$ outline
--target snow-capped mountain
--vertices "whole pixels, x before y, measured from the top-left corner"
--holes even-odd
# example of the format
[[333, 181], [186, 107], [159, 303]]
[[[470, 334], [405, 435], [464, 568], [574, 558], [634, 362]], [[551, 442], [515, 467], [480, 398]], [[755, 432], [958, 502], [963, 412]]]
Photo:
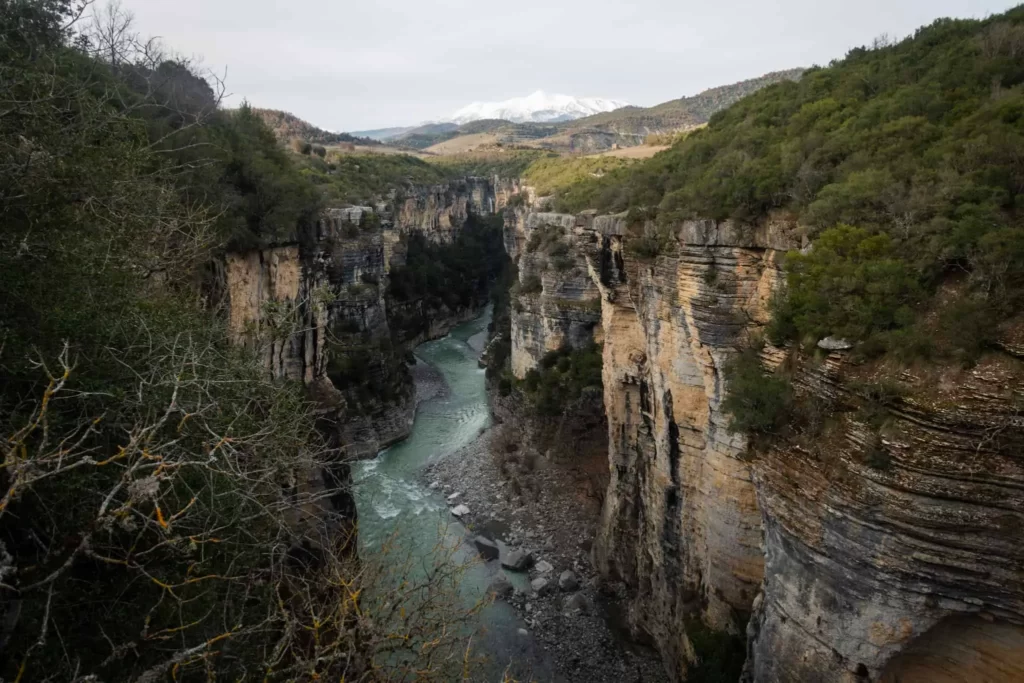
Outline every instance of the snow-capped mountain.
[[599, 113], [611, 111], [628, 105], [624, 102], [599, 98], [581, 98], [557, 94], [548, 94], [541, 91], [537, 91], [527, 96], [509, 99], [501, 102], [475, 102], [455, 112], [448, 121], [460, 124], [483, 119], [503, 119], [518, 123], [531, 122], [555, 122], [572, 120]]

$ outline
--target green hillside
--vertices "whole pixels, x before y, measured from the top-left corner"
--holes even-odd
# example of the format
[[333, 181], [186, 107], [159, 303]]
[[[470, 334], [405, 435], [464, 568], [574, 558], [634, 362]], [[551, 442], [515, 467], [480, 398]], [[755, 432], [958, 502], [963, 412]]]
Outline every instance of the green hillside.
[[691, 128], [706, 123], [716, 113], [765, 87], [781, 82], [799, 80], [805, 69], [796, 68], [784, 71], [773, 72], [760, 77], [710, 89], [693, 96], [673, 100], [647, 108], [637, 107], [628, 107], [576, 120], [566, 125], [565, 129], [570, 132], [593, 129], [642, 135]]
[[[975, 354], [991, 340], [997, 320], [1019, 311], [1024, 287], [1024, 57], [1024, 6], [983, 21], [942, 19], [896, 45], [852, 50], [843, 60], [807, 71], [799, 82], [784, 82], [762, 90], [711, 118], [710, 125], [646, 162], [578, 183], [562, 192], [557, 202], [561, 210], [633, 211], [666, 227], [683, 218], [756, 219], [775, 209], [791, 212], [809, 228], [818, 245], [808, 256], [790, 255], [788, 297], [779, 305], [772, 332], [779, 338], [814, 339], [830, 333], [873, 342], [863, 348], [902, 350], [914, 355], [932, 354], [945, 336], [956, 353]], [[938, 313], [947, 326], [921, 314], [933, 306], [928, 294], [954, 276], [967, 279], [960, 298]]]

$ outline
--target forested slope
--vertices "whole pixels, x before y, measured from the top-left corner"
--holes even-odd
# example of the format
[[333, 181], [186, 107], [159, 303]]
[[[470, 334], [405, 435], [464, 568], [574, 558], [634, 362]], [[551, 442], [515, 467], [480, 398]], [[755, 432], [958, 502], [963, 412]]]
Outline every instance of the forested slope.
[[[900, 350], [911, 355], [931, 355], [939, 347], [958, 355], [973, 355], [990, 340], [997, 322], [1018, 311], [1024, 291], [1024, 230], [1021, 205], [1024, 188], [1024, 7], [982, 21], [942, 19], [897, 44], [856, 49], [827, 67], [807, 70], [799, 82], [785, 82], [766, 88], [713, 117], [709, 125], [650, 160], [578, 183], [562, 191], [556, 205], [565, 212], [593, 208], [608, 212], [630, 211], [635, 225], [652, 218], [662, 234], [648, 234], [642, 250], [651, 257], [667, 246], [666, 231], [684, 218], [757, 220], [776, 210], [794, 215], [817, 245], [808, 255], [790, 255], [788, 297], [779, 302], [772, 331], [777, 340], [834, 335], [873, 342], [865, 350]], [[969, 332], [921, 318], [938, 286], [955, 275], [967, 281], [943, 306], [939, 316], [947, 323], [969, 315]]]

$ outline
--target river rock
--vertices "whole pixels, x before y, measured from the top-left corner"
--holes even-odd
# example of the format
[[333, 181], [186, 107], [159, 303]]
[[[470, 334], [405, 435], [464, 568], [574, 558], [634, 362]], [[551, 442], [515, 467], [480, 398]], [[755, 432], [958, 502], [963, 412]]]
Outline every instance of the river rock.
[[499, 548], [494, 542], [482, 536], [475, 536], [473, 542], [481, 556], [486, 560], [498, 559], [499, 555]]
[[586, 598], [583, 594], [579, 592], [565, 598], [563, 602], [563, 611], [567, 613], [580, 612], [587, 612], [589, 608], [589, 604]]
[[461, 496], [461, 492], [456, 492], [449, 495], [446, 499], [449, 505], [453, 503]]
[[834, 351], [848, 350], [853, 348], [853, 343], [850, 342], [844, 339], [829, 336], [824, 338], [817, 343], [817, 346], [823, 350]]
[[571, 570], [565, 570], [560, 574], [558, 583], [561, 590], [569, 592], [577, 590], [578, 586], [579, 586], [577, 578]]
[[470, 510], [466, 505], [461, 504], [451, 509], [451, 514], [459, 518], [469, 514]]
[[488, 587], [488, 592], [493, 594], [499, 598], [509, 598], [514, 592], [514, 588], [510, 581], [503, 575], [499, 575], [492, 580]]
[[551, 591], [552, 586], [549, 580], [539, 576], [531, 581], [531, 587], [533, 591], [539, 595], [543, 595]]
[[528, 569], [534, 560], [532, 554], [527, 551], [521, 550], [515, 550], [508, 553], [501, 560], [501, 564], [504, 568], [515, 571], [524, 571]]
[[536, 572], [540, 574], [546, 574], [552, 572], [555, 568], [549, 562], [542, 560], [536, 563], [535, 568]]

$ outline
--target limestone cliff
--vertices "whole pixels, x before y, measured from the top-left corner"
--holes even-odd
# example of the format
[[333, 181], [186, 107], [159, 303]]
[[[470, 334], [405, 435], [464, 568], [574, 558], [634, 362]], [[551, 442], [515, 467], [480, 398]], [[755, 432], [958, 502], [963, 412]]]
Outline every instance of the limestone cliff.
[[379, 206], [326, 209], [296, 242], [225, 255], [221, 279], [230, 330], [236, 341], [256, 351], [273, 377], [301, 380], [309, 385], [322, 407], [323, 418], [342, 450], [352, 457], [369, 457], [408, 434], [415, 408], [405, 363], [407, 351], [429, 336], [441, 336], [472, 312], [441, 310], [417, 311], [432, 320], [426, 334], [393, 343], [392, 316], [396, 314], [386, 295], [389, 271], [404, 264], [404, 239], [415, 230], [434, 243], [450, 243], [472, 214], [489, 214], [516, 192], [517, 184], [493, 179], [470, 178], [439, 186], [403, 188]]
[[518, 256], [519, 280], [518, 295], [513, 307], [511, 331], [512, 339], [512, 372], [521, 379], [547, 352], [556, 350], [564, 346], [577, 347], [595, 339], [595, 329], [599, 326], [601, 305], [599, 290], [590, 274], [585, 254], [594, 235], [578, 226], [575, 216], [521, 211], [513, 213], [516, 222], [506, 228], [506, 245], [513, 244], [512, 253]]
[[[906, 398], [885, 408], [885, 429], [872, 431], [858, 411], [865, 385], [884, 379], [889, 371], [854, 366], [837, 351], [823, 365], [804, 358], [796, 377], [800, 394], [831, 416], [828, 429], [810, 441], [788, 440], [755, 452], [744, 437], [731, 432], [721, 406], [728, 388], [721, 372], [726, 360], [768, 320], [768, 302], [780, 278], [780, 255], [802, 245], [797, 226], [776, 217], [751, 226], [735, 222], [687, 221], [655, 236], [653, 225], [628, 225], [623, 217], [567, 216], [517, 211], [506, 218], [506, 248], [519, 259], [521, 289], [513, 315], [512, 371], [520, 378], [550, 349], [596, 337], [603, 341], [604, 404], [608, 423], [610, 480], [594, 557], [604, 575], [626, 581], [634, 594], [631, 625], [654, 638], [670, 670], [682, 680], [695, 654], [687, 631], [695, 627], [748, 635], [747, 681], [1024, 681], [1024, 463], [1021, 458], [1021, 361], [996, 354], [969, 371], [947, 369], [897, 377]], [[564, 274], [540, 268], [546, 243], [532, 235], [552, 228], [563, 231], [573, 263], [584, 262], [589, 283], [573, 268]], [[589, 301], [596, 288], [600, 296], [600, 323], [562, 300]], [[794, 357], [795, 351], [767, 348], [763, 358], [770, 366]], [[661, 240], [657, 255], [636, 245], [641, 238]]]
[[[803, 392], [834, 407], [832, 424], [812, 441], [780, 443], [756, 459], [753, 470], [765, 524], [766, 572], [762, 598], [750, 625], [749, 678], [754, 681], [1024, 681], [1024, 471], [1020, 388], [1024, 375], [1019, 359], [992, 353], [971, 369], [940, 367], [898, 372], [852, 364], [835, 352], [819, 367], [800, 376]], [[901, 396], [886, 407], [883, 421], [863, 410], [863, 388], [882, 382]]]

